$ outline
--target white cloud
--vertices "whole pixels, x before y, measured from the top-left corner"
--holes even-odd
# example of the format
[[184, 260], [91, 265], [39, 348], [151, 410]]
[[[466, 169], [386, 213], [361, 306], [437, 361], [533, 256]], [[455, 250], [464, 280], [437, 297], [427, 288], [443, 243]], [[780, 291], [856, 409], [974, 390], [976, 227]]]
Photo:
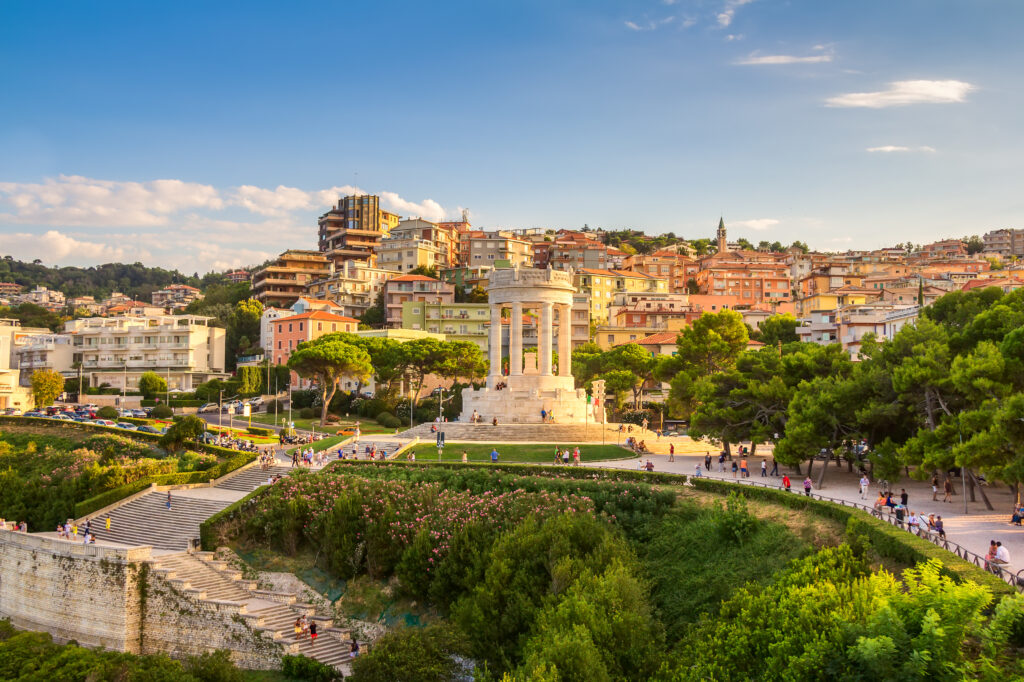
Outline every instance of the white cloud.
[[929, 146], [921, 146], [915, 147], [892, 145], [886, 145], [882, 146], [870, 147], [866, 149], [867, 152], [878, 153], [911, 152], [935, 153], [936, 149]]
[[280, 185], [272, 190], [249, 185], [242, 185], [234, 190], [231, 203], [241, 206], [252, 212], [264, 215], [279, 215], [293, 211], [312, 208], [312, 194], [299, 189]]
[[381, 203], [386, 209], [400, 214], [407, 217], [417, 217], [432, 221], [443, 220], [446, 215], [445, 209], [437, 202], [431, 199], [427, 199], [419, 203], [409, 202], [393, 192], [379, 192]]
[[683, 20], [682, 24], [681, 24], [683, 28], [689, 28], [697, 24], [697, 19], [693, 17], [685, 17]]
[[127, 249], [102, 243], [92, 240], [80, 240], [56, 230], [50, 230], [42, 234], [18, 233], [0, 234], [0, 252], [24, 260], [40, 259], [47, 263], [61, 262], [96, 263], [101, 262], [124, 261], [129, 253]]
[[829, 53], [823, 54], [805, 56], [783, 55], [758, 55], [752, 52], [752, 54], [737, 61], [736, 64], [741, 65], [777, 65], [800, 64], [827, 63], [833, 61], [833, 55]]
[[650, 31], [655, 30], [660, 27], [674, 22], [676, 18], [675, 16], [670, 16], [659, 20], [645, 20], [641, 23], [630, 21], [623, 22], [626, 27], [634, 31]]
[[770, 229], [778, 225], [780, 221], [778, 219], [764, 218], [759, 219], [754, 219], [729, 222], [729, 227], [744, 228], [757, 231], [762, 231]]
[[739, 41], [744, 38], [744, 34], [728, 34], [725, 38], [726, 43], [727, 42]]
[[146, 182], [123, 182], [61, 175], [38, 183], [0, 182], [0, 204], [6, 203], [13, 209], [14, 213], [0, 213], [0, 222], [47, 225], [110, 226], [159, 226], [168, 224], [168, 216], [177, 212], [199, 208], [217, 210], [222, 209], [225, 203], [213, 186], [174, 180], [157, 180]]
[[963, 102], [968, 94], [977, 88], [968, 82], [953, 80], [909, 80], [891, 82], [888, 89], [883, 91], [845, 94], [826, 99], [826, 106], [845, 108], [851, 107], [874, 108], [881, 108], [923, 103], [948, 103]]
[[737, 8], [752, 2], [754, 0], [728, 0], [720, 12], [717, 14], [716, 18], [719, 26], [723, 28], [730, 26], [734, 19]]

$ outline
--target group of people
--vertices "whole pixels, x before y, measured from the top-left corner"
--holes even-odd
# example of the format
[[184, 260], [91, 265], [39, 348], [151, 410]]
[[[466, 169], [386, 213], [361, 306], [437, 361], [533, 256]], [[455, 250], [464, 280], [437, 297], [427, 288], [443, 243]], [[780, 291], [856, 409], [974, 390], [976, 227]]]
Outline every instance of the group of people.
[[325, 451], [317, 451], [316, 452], [312, 446], [304, 448], [292, 450], [292, 467], [299, 466], [304, 466], [308, 467], [317, 466], [323, 466], [327, 460], [327, 455]]
[[212, 444], [220, 447], [249, 452], [256, 452], [260, 451], [260, 447], [255, 444], [252, 440], [248, 440], [227, 435], [222, 433], [214, 437]]
[[[79, 540], [79, 531], [82, 530], [82, 536], [83, 544], [95, 544], [96, 540], [95, 536], [92, 531], [91, 522], [87, 520], [83, 528], [79, 529], [78, 524], [69, 518], [64, 524], [57, 524], [56, 532], [59, 538], [74, 541]], [[110, 520], [108, 516], [106, 523], [107, 531], [110, 527]]]
[[272, 449], [261, 451], [257, 461], [262, 471], [263, 470], [267, 470], [276, 464], [276, 457]]
[[542, 408], [540, 412], [542, 421], [542, 423], [554, 423], [554, 416], [553, 411], [549, 411]]
[[295, 621], [294, 627], [295, 639], [298, 640], [303, 636], [308, 634], [311, 646], [315, 643], [318, 625], [316, 621], [308, 619], [306, 615], [304, 614]]
[[[916, 513], [909, 508], [909, 495], [905, 489], [901, 489], [899, 496], [895, 497], [891, 490], [880, 490], [876, 499], [873, 504], [874, 511], [878, 514], [887, 511], [895, 515], [897, 522], [901, 527], [905, 526], [910, 532], [916, 532], [921, 529], [925, 529], [936, 534], [941, 538], [945, 539], [945, 531], [941, 515], [930, 514], [926, 517], [922, 514]], [[863, 499], [870, 484], [868, 477], [865, 473], [860, 480], [860, 492]]]
[[654, 466], [653, 462], [648, 458], [645, 463], [643, 459], [638, 460], [638, 465], [637, 469], [641, 471], [645, 471], [654, 472]]
[[1008, 565], [1011, 561], [1009, 552], [1006, 547], [996, 540], [992, 540], [988, 551], [986, 555], [986, 569], [994, 572], [998, 572], [997, 567]]
[[644, 440], [638, 440], [634, 437], [631, 436], [626, 439], [625, 443], [626, 447], [630, 448], [634, 453], [640, 454], [649, 453], [649, 451]]
[[555, 451], [554, 460], [554, 465], [569, 465], [571, 457], [573, 466], [579, 466], [580, 462], [580, 450], [577, 445], [571, 452], [567, 447], [565, 448], [557, 447]]
[[0, 518], [0, 530], [6, 530], [18, 532], [28, 532], [28, 527], [27, 522], [23, 521], [19, 522], [13, 521], [14, 522], [9, 522], [4, 519]]

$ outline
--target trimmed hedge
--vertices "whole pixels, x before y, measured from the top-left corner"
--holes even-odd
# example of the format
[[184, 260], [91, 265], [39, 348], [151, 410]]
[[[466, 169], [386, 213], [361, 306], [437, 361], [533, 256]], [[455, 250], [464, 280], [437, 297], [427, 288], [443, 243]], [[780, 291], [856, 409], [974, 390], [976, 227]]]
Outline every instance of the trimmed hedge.
[[214, 531], [214, 529], [218, 523], [232, 516], [254, 499], [262, 494], [267, 486], [263, 485], [250, 492], [244, 497], [206, 519], [206, 520], [200, 523], [200, 537], [202, 550], [207, 551], [215, 551], [217, 548], [217, 540]]
[[936, 558], [943, 566], [943, 573], [959, 582], [969, 580], [988, 587], [997, 597], [1004, 594], [1014, 594], [1016, 590], [996, 576], [958, 557], [947, 550], [877, 518], [862, 510], [782, 490], [732, 483], [704, 478], [691, 478], [692, 485], [701, 490], [725, 495], [735, 491], [749, 499], [762, 500], [779, 504], [788, 508], [811, 513], [846, 524], [848, 535], [864, 535], [879, 555], [907, 565], [912, 565]]
[[327, 467], [358, 466], [387, 466], [424, 467], [458, 469], [478, 468], [521, 475], [543, 475], [577, 479], [599, 479], [643, 483], [655, 485], [683, 485], [688, 480], [686, 475], [631, 470], [565, 466], [541, 465], [526, 463], [512, 463], [495, 465], [484, 462], [412, 462], [401, 460], [391, 460], [383, 462], [366, 460], [334, 460]]
[[249, 434], [260, 436], [264, 436], [268, 437], [274, 435], [275, 432], [271, 428], [249, 426], [246, 430]]
[[136, 481], [106, 491], [76, 504], [75, 509], [75, 518], [80, 518], [145, 489], [150, 486], [152, 477], [145, 477]]
[[[171, 399], [169, 402], [171, 408], [178, 407], [200, 407], [206, 403], [206, 401], [191, 399]], [[168, 401], [164, 400], [148, 400], [144, 399], [140, 402], [142, 407], [153, 407], [159, 404], [168, 404]]]

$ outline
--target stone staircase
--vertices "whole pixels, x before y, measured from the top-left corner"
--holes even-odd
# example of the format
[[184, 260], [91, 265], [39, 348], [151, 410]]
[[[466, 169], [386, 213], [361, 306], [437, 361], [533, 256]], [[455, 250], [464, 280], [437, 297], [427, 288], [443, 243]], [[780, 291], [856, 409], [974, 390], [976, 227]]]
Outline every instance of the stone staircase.
[[[401, 439], [383, 440], [376, 440], [371, 437], [365, 437], [361, 438], [358, 444], [353, 443], [346, 445], [343, 449], [346, 457], [351, 457], [354, 451], [358, 459], [365, 459], [366, 455], [366, 448], [376, 446], [378, 457], [381, 450], [386, 453], [385, 457], [390, 457], [399, 449], [411, 440], [411, 437], [406, 437], [403, 433]], [[338, 448], [330, 449], [329, 456], [329, 461], [333, 460], [338, 458]]]
[[[588, 443], [602, 443], [602, 424], [501, 424], [494, 426], [489, 423], [476, 424], [456, 422], [448, 422], [438, 425], [445, 434], [446, 441], [471, 441], [492, 443], [535, 442], [563, 444]], [[430, 442], [436, 439], [436, 434], [431, 432], [432, 423], [425, 423], [402, 432], [401, 437], [407, 439], [418, 437], [424, 442]], [[625, 441], [624, 435], [618, 433], [618, 424], [605, 424], [604, 429], [604, 442], [614, 444], [619, 440]]]
[[273, 466], [264, 470], [257, 465], [242, 470], [238, 473], [222, 481], [215, 488], [248, 493], [265, 484], [269, 478], [275, 475], [287, 475], [292, 468], [285, 466]]
[[[167, 492], [155, 491], [141, 496], [106, 513], [92, 519], [91, 528], [97, 540], [112, 542], [128, 545], [150, 545], [157, 549], [172, 550], [187, 550], [194, 539], [199, 537], [199, 526], [206, 519], [229, 505], [230, 501], [177, 496], [172, 491], [172, 503], [170, 511], [166, 507]], [[108, 516], [111, 522], [110, 531], [106, 530], [105, 526]]]
[[[334, 627], [330, 617], [318, 616], [313, 605], [299, 602], [296, 594], [259, 590], [256, 581], [243, 579], [242, 573], [225, 562], [216, 560], [212, 552], [197, 552], [163, 555], [151, 561], [152, 574], [158, 579], [166, 581], [185, 597], [198, 601], [233, 602], [242, 605], [240, 615], [251, 629], [267, 633], [275, 641], [282, 645], [284, 654], [301, 654], [340, 669], [350, 661], [349, 630]], [[303, 615], [318, 625], [318, 638], [314, 644], [307, 635], [295, 639], [294, 622]]]

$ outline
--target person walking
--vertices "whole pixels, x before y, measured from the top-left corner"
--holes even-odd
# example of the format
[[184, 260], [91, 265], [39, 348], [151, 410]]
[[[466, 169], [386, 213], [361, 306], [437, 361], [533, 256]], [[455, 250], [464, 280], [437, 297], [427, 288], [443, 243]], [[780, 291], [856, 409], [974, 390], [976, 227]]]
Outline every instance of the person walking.
[[499, 456], [499, 454], [497, 450], [496, 449], [492, 449], [490, 456], [492, 464], [497, 464]]
[[933, 474], [931, 481], [931, 486], [933, 494], [933, 501], [937, 501], [938, 483], [938, 474]]
[[668, 461], [670, 462], [674, 462], [674, 452], [675, 448], [673, 443], [670, 443], [669, 452], [669, 456]]
[[739, 469], [737, 462], [733, 461], [731, 466], [734, 479], [738, 478], [737, 477], [738, 467]]
[[461, 460], [463, 464], [468, 463], [468, 453], [465, 449], [462, 452], [462, 456]]
[[784, 474], [782, 478], [782, 486], [788, 493], [791, 489], [791, 482], [788, 474]]
[[901, 504], [904, 508], [908, 507], [909, 495], [905, 489], [901, 488], [901, 492], [900, 496]]
[[315, 644], [315, 642], [317, 635], [317, 624], [315, 620], [310, 622], [309, 626], [310, 640], [311, 646]]
[[711, 465], [712, 461], [710, 453], [705, 453], [704, 462], [704, 469], [707, 473], [711, 471]]
[[718, 459], [719, 465], [719, 469], [720, 473], [725, 473], [725, 467], [724, 463], [726, 458], [724, 452], [721, 452]]
[[702, 476], [701, 464], [699, 462], [696, 464], [695, 471], [695, 477], [697, 478], [701, 478]]
[[742, 457], [740, 463], [740, 470], [743, 478], [749, 477], [749, 474], [747, 465], [747, 461], [745, 457]]
[[809, 497], [811, 493], [812, 483], [811, 479], [806, 476], [803, 482], [803, 486], [805, 491], [805, 495]]
[[862, 500], [867, 499], [867, 493], [869, 489], [870, 481], [865, 472], [860, 479], [859, 483], [860, 487], [860, 496]]
[[777, 460], [776, 460], [773, 455], [772, 462], [772, 468], [770, 474], [773, 477], [778, 475], [778, 465]]
[[292, 460], [291, 467], [293, 468], [299, 465], [299, 455], [297, 447], [296, 449], [292, 451]]
[[171, 496], [171, 492], [169, 489], [167, 492], [166, 505], [166, 509], [169, 511], [171, 508], [171, 503], [172, 501]]
[[953, 493], [953, 489], [951, 479], [947, 476], [944, 482], [944, 495], [943, 502], [947, 502], [952, 503], [951, 497]]
[[760, 467], [761, 473], [761, 477], [766, 477], [768, 476], [767, 469], [767, 465], [766, 460], [762, 460], [761, 463]]
[[105, 529], [106, 531], [110, 531], [111, 527], [111, 518], [108, 516], [105, 521]]

